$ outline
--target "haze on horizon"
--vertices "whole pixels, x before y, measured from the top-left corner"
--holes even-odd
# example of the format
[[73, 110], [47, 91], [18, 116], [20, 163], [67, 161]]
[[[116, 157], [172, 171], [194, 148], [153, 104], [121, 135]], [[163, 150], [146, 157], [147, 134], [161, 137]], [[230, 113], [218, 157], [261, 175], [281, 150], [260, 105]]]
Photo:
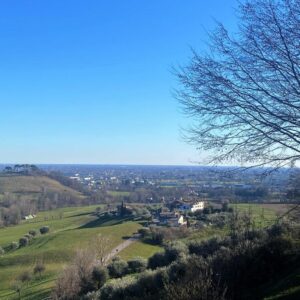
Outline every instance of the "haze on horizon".
[[172, 66], [185, 63], [191, 54], [190, 47], [200, 51], [205, 49], [206, 29], [214, 28], [214, 19], [222, 21], [229, 28], [235, 28], [234, 8], [237, 2], [233, 0], [227, 1], [213, 0], [209, 2], [192, 0], [187, 2], [178, 0], [154, 1], [100, 1], [92, 0], [87, 3], [80, 1], [41, 1], [34, 0], [25, 2], [17, 1], [1, 1], [0, 6], [1, 67], [0, 72], [0, 98], [1, 103], [0, 134], [1, 144], [0, 153], [1, 163], [66, 163], [186, 165], [202, 160], [193, 146], [187, 145], [181, 137], [180, 128], [190, 123], [180, 112], [179, 105], [170, 93], [177, 83], [171, 71]]

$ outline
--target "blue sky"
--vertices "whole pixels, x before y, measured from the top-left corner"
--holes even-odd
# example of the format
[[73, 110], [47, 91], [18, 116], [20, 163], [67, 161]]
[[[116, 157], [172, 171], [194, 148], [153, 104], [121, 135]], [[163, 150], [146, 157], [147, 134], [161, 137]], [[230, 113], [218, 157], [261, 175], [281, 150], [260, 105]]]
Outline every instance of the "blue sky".
[[214, 27], [214, 18], [225, 23], [230, 28], [234, 28], [236, 21], [234, 9], [236, 0], [212, 0], [208, 1], [192, 0], [105, 0], [90, 0], [84, 1], [70, 0], [2, 0], [0, 4], [0, 98], [1, 107], [0, 128], [0, 163], [67, 163], [188, 164], [192, 161], [201, 161], [202, 154], [198, 154], [192, 146], [184, 143], [179, 129], [188, 125], [189, 121], [181, 112], [178, 104], [171, 94], [172, 89], [177, 87], [176, 79], [170, 71], [172, 66], [186, 63], [191, 55], [190, 46], [200, 51], [205, 48], [206, 31]]

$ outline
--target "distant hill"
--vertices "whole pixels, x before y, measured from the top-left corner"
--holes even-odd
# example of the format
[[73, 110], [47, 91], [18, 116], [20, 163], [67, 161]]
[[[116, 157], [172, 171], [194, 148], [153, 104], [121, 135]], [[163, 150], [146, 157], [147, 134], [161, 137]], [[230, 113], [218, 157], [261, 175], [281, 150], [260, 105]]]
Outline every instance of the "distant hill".
[[69, 187], [63, 185], [59, 182], [44, 175], [39, 175], [35, 176], [29, 175], [17, 175], [1, 173], [0, 176], [0, 200], [5, 195], [10, 194], [14, 195], [21, 199], [37, 199], [41, 195], [46, 193], [50, 193], [67, 194], [71, 197], [78, 198], [83, 198], [84, 196], [79, 192]]

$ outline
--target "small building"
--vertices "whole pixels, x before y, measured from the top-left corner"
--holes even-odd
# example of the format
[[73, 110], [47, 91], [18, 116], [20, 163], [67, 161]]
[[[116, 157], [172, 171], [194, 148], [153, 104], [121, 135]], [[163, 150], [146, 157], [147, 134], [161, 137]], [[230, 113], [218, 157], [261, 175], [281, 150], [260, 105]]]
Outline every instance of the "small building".
[[199, 201], [195, 203], [194, 203], [191, 208], [191, 212], [194, 212], [199, 210], [203, 210], [205, 206], [205, 202], [203, 201]]
[[28, 215], [23, 217], [25, 218], [22, 219], [27, 220], [28, 220], [32, 219], [36, 217], [36, 215], [32, 214]]
[[199, 210], [203, 210], [205, 206], [205, 202], [203, 201], [198, 201], [194, 202], [183, 202], [179, 205], [177, 207], [178, 210], [182, 212], [194, 212]]
[[183, 216], [179, 213], [169, 212], [163, 212], [165, 213], [160, 213], [159, 218], [159, 224], [162, 225], [166, 225], [172, 227], [180, 227], [178, 226], [186, 225], [187, 223]]
[[182, 215], [180, 215], [169, 219], [167, 223], [167, 225], [171, 226], [172, 227], [177, 227], [187, 225], [187, 222]]

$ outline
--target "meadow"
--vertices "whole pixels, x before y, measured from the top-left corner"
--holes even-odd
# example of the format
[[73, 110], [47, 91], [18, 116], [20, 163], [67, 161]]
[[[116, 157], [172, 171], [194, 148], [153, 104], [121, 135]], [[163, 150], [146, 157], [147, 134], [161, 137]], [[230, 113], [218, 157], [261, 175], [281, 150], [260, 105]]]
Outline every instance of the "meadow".
[[[93, 206], [70, 208], [66, 208], [43, 212], [39, 213], [35, 219], [23, 222], [19, 225], [0, 229], [0, 246], [8, 251], [0, 258], [0, 299], [18, 299], [17, 295], [12, 289], [12, 284], [22, 272], [27, 271], [32, 272], [34, 266], [37, 261], [43, 261], [47, 269], [40, 280], [36, 275], [29, 284], [24, 286], [22, 293], [22, 299], [43, 299], [49, 294], [59, 273], [63, 268], [71, 259], [74, 254], [76, 249], [86, 247], [96, 234], [101, 234], [110, 238], [111, 242], [111, 249], [123, 242], [125, 237], [130, 236], [138, 230], [142, 225], [135, 221], [129, 219], [113, 218], [99, 218], [92, 214], [99, 205]], [[37, 230], [43, 226], [50, 226], [50, 233], [43, 235], [39, 235], [31, 241], [29, 245], [15, 250], [8, 250], [11, 242], [16, 241], [30, 230], [34, 229]], [[138, 256], [150, 257], [158, 248], [138, 241], [137, 245], [133, 244], [128, 249], [124, 249], [124, 254], [120, 253], [124, 258], [129, 259]]]
[[272, 224], [276, 221], [278, 217], [285, 213], [292, 205], [290, 204], [272, 204], [260, 203], [240, 203], [236, 204], [231, 204], [230, 206], [235, 209], [241, 213], [248, 213], [252, 215], [254, 221], [256, 226], [259, 227], [264, 227], [268, 226]]

